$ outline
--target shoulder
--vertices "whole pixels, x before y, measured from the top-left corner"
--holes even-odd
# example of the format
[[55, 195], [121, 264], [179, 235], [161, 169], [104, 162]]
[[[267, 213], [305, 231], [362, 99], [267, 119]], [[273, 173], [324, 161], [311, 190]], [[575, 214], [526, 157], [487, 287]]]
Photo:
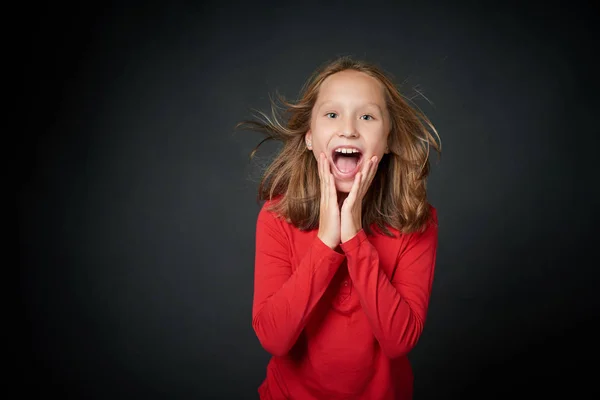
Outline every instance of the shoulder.
[[433, 242], [437, 241], [438, 229], [439, 225], [437, 209], [432, 205], [428, 203], [429, 210], [429, 214], [427, 219], [424, 224], [423, 228], [419, 231], [414, 232], [409, 235], [411, 240], [416, 241], [420, 241]]
[[280, 203], [282, 198], [281, 196], [278, 196], [271, 199], [264, 200], [263, 204], [262, 204], [260, 209], [259, 214], [269, 214], [275, 216], [276, 214], [273, 209]]
[[[395, 239], [405, 239], [410, 237], [414, 237], [422, 235], [427, 232], [432, 231], [432, 230], [437, 231], [438, 225], [438, 215], [437, 210], [432, 204], [428, 203], [429, 212], [427, 218], [425, 222], [422, 230], [410, 233], [404, 233], [397, 229], [387, 224], [386, 227], [393, 235]], [[375, 230], [375, 235], [380, 236], [385, 236], [384, 233]], [[374, 230], [376, 228], [374, 224], [373, 226]]]
[[422, 229], [409, 233], [399, 233], [399, 249], [398, 256], [400, 257], [412, 252], [422, 253], [422, 252], [437, 248], [438, 236], [438, 218], [437, 209], [429, 203], [429, 215]]
[[437, 210], [432, 204], [428, 203], [429, 213], [427, 219], [424, 223], [424, 225], [420, 231], [415, 232], [410, 235], [416, 238], [429, 235], [437, 235], [438, 227], [439, 223]]
[[432, 204], [428, 204], [430, 212], [430, 214], [429, 223], [428, 221], [429, 226], [433, 226], [436, 228], [437, 228], [439, 223], [438, 218], [438, 214], [437, 210]]
[[260, 209], [258, 215], [258, 223], [260, 224], [278, 222], [284, 222], [279, 214], [275, 211], [275, 207], [279, 204], [281, 200], [281, 195], [272, 199], [265, 200]]
[[280, 203], [280, 198], [270, 200], [266, 200], [261, 207], [257, 217], [256, 228], [256, 234], [260, 241], [265, 240], [271, 245], [276, 242], [280, 245], [285, 246], [289, 245], [291, 234], [291, 225], [272, 208]]

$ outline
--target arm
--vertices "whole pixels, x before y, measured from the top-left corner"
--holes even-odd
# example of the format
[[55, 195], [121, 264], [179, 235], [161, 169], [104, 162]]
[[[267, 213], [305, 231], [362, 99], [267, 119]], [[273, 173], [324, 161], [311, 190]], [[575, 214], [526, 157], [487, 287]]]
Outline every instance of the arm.
[[276, 356], [283, 356], [292, 348], [304, 327], [310, 314], [323, 294], [344, 258], [344, 255], [332, 250], [316, 236], [297, 268], [293, 273], [289, 256], [289, 242], [274, 216], [263, 207], [258, 216], [256, 234], [255, 274], [252, 326], [261, 344], [268, 352]]
[[434, 272], [437, 246], [437, 216], [433, 208], [433, 221], [424, 233], [416, 233], [407, 238], [408, 242], [399, 257], [393, 278], [391, 281], [380, 267], [378, 254], [363, 230], [341, 245], [347, 257], [349, 273], [373, 332], [383, 351], [390, 359], [407, 354], [416, 344], [423, 330], [429, 301]]

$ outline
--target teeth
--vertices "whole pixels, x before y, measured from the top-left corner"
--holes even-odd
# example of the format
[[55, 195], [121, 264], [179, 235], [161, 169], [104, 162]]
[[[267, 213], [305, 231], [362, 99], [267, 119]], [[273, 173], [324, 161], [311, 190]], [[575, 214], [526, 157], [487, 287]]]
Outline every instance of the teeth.
[[358, 150], [351, 148], [339, 148], [334, 151], [337, 153], [342, 153], [346, 154], [359, 153], [359, 150]]

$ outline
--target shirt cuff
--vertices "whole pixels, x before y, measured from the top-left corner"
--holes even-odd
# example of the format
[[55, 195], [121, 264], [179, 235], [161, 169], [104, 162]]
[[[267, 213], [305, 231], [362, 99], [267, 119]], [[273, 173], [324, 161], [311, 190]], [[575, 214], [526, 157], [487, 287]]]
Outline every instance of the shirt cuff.
[[344, 252], [345, 253], [349, 252], [360, 246], [366, 239], [367, 241], [367, 236], [363, 228], [357, 234], [347, 241], [341, 244], [340, 246]]
[[341, 262], [345, 257], [345, 255], [338, 252], [331, 248], [327, 245], [317, 236], [315, 236], [314, 243], [315, 249], [317, 254], [321, 254], [326, 257], [335, 262], [337, 261]]

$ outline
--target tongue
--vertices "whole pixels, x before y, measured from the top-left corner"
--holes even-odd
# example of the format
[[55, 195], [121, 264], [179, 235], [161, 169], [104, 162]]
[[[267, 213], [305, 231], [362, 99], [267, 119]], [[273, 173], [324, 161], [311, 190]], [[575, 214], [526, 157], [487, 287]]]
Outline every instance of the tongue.
[[356, 168], [358, 159], [356, 158], [358, 157], [348, 156], [339, 156], [335, 164], [339, 171], [343, 173], [347, 173], [350, 172]]

